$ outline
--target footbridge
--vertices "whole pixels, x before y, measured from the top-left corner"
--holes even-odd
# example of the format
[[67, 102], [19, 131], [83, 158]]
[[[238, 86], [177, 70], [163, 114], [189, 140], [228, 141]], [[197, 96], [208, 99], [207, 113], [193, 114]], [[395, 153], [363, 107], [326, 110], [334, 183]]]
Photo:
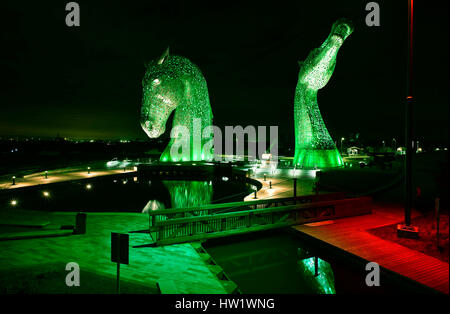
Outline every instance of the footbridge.
[[214, 204], [192, 208], [164, 209], [149, 212], [149, 231], [155, 245], [163, 245], [195, 241], [200, 241], [208, 239], [284, 227], [301, 224], [335, 219], [345, 217], [367, 214], [371, 212], [371, 197], [348, 198], [344, 193], [330, 193], [295, 197], [259, 200], [218, 204]]

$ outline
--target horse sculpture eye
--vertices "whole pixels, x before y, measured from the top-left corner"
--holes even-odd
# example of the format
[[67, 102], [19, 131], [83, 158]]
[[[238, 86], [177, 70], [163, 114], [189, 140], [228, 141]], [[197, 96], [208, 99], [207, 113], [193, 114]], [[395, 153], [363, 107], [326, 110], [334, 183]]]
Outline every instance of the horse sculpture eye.
[[[207, 127], [207, 132], [212, 124], [212, 114], [206, 82], [199, 68], [186, 58], [178, 56], [169, 56], [167, 50], [164, 55], [155, 65], [148, 67], [144, 79], [145, 90], [141, 107], [141, 126], [150, 138], [158, 137], [165, 132], [165, 124], [175, 109], [172, 126], [175, 135], [171, 139], [168, 145], [160, 157], [160, 161], [169, 162], [190, 161], [211, 160], [214, 156], [212, 150], [208, 148], [213, 141], [213, 133], [203, 132]], [[191, 150], [191, 145], [186, 145], [185, 142], [193, 144]], [[180, 131], [182, 136], [177, 136]], [[179, 147], [183, 148], [180, 153]], [[163, 78], [161, 82], [159, 76]]]

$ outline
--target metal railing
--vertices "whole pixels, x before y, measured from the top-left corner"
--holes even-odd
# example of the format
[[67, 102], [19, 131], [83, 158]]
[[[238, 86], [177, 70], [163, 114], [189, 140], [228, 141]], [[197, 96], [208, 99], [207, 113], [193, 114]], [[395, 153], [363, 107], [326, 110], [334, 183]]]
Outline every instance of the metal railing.
[[259, 208], [225, 213], [176, 218], [169, 219], [161, 221], [157, 221], [150, 231], [157, 245], [179, 243], [235, 234], [277, 228], [304, 223], [338, 218], [370, 213], [370, 209], [371, 197], [316, 202], [267, 208]]
[[148, 213], [149, 217], [149, 223], [150, 231], [152, 231], [157, 222], [164, 221], [171, 219], [175, 219], [220, 214], [230, 212], [236, 212], [248, 210], [260, 209], [291, 205], [342, 199], [346, 197], [346, 193], [330, 193], [328, 194], [322, 194], [312, 195], [293, 197], [270, 199], [257, 200], [206, 205], [197, 207], [187, 208], [176, 208], [155, 210]]

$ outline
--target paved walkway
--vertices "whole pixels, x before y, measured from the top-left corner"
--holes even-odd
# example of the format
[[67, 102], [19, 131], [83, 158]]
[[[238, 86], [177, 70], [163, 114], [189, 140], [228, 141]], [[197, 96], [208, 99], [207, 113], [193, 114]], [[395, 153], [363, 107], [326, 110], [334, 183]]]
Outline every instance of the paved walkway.
[[[148, 216], [144, 214], [134, 214], [122, 213], [112, 214], [95, 213], [87, 215], [87, 233], [83, 235], [72, 235], [61, 237], [0, 241], [0, 271], [2, 275], [1, 280], [7, 280], [4, 274], [14, 274], [15, 270], [23, 271], [32, 270], [44, 273], [56, 268], [63, 284], [68, 273], [65, 269], [66, 263], [75, 262], [80, 265], [80, 276], [82, 284], [89, 285], [89, 282], [83, 282], [83, 271], [109, 277], [113, 279], [116, 275], [116, 264], [110, 261], [110, 242], [111, 232], [118, 232], [125, 233], [148, 228]], [[146, 244], [151, 242], [148, 234], [138, 233], [130, 233], [130, 264], [121, 266], [121, 280], [148, 287], [151, 292], [156, 293], [156, 282], [160, 280], [172, 280], [180, 293], [226, 293], [223, 286], [191, 244], [183, 244], [160, 247], [151, 247], [131, 248], [131, 246]], [[20, 211], [9, 212], [1, 211], [0, 216], [2, 220], [26, 216], [28, 221], [50, 221], [51, 225], [45, 228], [56, 228], [62, 225], [73, 225], [75, 220], [75, 213], [20, 212]]]
[[[285, 173], [284, 174], [274, 175], [267, 173], [265, 177], [263, 173], [252, 177], [262, 183], [263, 187], [257, 192], [257, 198], [260, 199], [294, 197], [293, 188], [293, 177]], [[303, 171], [301, 174], [298, 170], [297, 181], [297, 196], [309, 195], [314, 194], [314, 190], [315, 176], [314, 171]], [[254, 192], [244, 198], [244, 201], [254, 200]], [[269, 186], [271, 182], [272, 187]], [[321, 193], [326, 193], [322, 191]]]
[[[393, 242], [384, 240], [367, 232], [367, 230], [383, 226], [402, 222], [404, 213], [401, 207], [394, 208], [380, 207], [374, 207], [372, 214], [348, 218], [337, 219], [326, 224], [322, 223], [314, 224], [299, 225], [292, 228], [322, 241], [330, 244], [351, 254], [361, 257], [369, 262], [377, 262], [380, 266], [416, 281], [422, 284], [444, 293], [449, 293], [449, 264], [427, 255], [400, 245]], [[417, 212], [412, 217], [419, 215]]]
[[66, 181], [84, 179], [100, 176], [112, 175], [115, 174], [135, 172], [135, 170], [129, 169], [125, 170], [121, 169], [101, 170], [91, 170], [89, 174], [87, 170], [81, 170], [78, 169], [74, 170], [49, 171], [46, 179], [44, 172], [35, 173], [30, 175], [27, 175], [22, 178], [15, 178], [15, 185], [12, 184], [12, 178], [7, 180], [0, 180], [0, 189], [13, 189], [32, 186]]

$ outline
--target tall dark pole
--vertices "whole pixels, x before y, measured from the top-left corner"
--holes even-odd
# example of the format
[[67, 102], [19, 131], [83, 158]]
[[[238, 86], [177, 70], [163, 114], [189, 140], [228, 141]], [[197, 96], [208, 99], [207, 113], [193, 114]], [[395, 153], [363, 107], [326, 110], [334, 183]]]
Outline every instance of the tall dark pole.
[[408, 43], [407, 86], [406, 109], [406, 124], [405, 122], [406, 130], [406, 141], [405, 176], [405, 225], [408, 226], [411, 224], [412, 190], [412, 156], [414, 148], [414, 144], [412, 139], [413, 119], [413, 93], [412, 88], [413, 66], [413, 0], [408, 0]]

